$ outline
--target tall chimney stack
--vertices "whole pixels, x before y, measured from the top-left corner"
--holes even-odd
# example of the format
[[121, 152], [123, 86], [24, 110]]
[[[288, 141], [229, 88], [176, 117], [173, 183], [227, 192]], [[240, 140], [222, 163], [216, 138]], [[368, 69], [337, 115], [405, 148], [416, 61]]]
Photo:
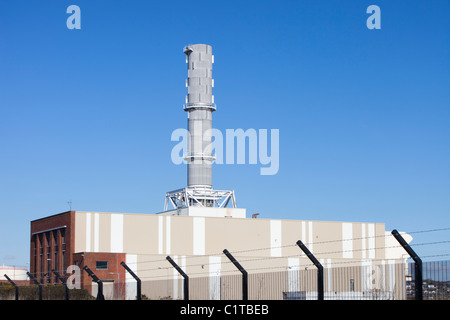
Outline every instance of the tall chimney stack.
[[188, 68], [188, 76], [186, 80], [186, 84], [188, 91], [186, 98], [185, 110], [188, 114], [188, 130], [189, 134], [188, 143], [188, 151], [185, 157], [188, 168], [187, 181], [188, 187], [197, 188], [212, 188], [212, 163], [214, 159], [211, 148], [212, 136], [212, 114], [215, 110], [214, 101], [212, 90], [214, 83], [212, 76], [213, 55], [211, 46], [204, 44], [196, 44], [185, 47], [184, 51]]
[[236, 208], [234, 191], [214, 190], [212, 186], [212, 164], [215, 158], [212, 152], [212, 114], [216, 109], [212, 92], [214, 81], [212, 77], [212, 67], [214, 60], [211, 46], [206, 44], [195, 44], [184, 47], [188, 69], [188, 76], [186, 80], [187, 93], [184, 108], [188, 116], [188, 149], [184, 156], [187, 163], [187, 188], [167, 192], [164, 211], [168, 211], [169, 204], [175, 209], [194, 207], [211, 207], [226, 208], [231, 201], [232, 207]]

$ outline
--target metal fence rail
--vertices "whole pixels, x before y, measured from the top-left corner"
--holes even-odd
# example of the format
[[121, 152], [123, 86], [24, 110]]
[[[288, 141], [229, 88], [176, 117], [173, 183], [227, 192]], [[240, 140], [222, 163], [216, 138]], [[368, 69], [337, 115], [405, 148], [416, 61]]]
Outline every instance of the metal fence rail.
[[[430, 262], [423, 262], [422, 278], [423, 300], [450, 300], [450, 261], [432, 261]], [[416, 279], [414, 264], [408, 264], [407, 267], [411, 276], [406, 280], [406, 299], [414, 299], [415, 285], [415, 277]]]
[[[341, 267], [337, 268], [324, 268], [324, 300], [381, 300], [404, 299], [401, 289], [405, 282], [396, 284], [392, 279], [384, 277], [381, 270], [373, 272], [374, 268], [348, 267]], [[317, 280], [318, 274], [316, 269], [312, 267], [301, 270], [287, 270], [258, 273], [249, 273], [248, 278], [248, 299], [253, 300], [318, 300]], [[219, 277], [190, 277], [190, 300], [242, 300], [242, 278], [240, 273], [223, 275]], [[146, 287], [149, 291], [145, 294], [151, 299], [182, 299], [182, 282], [178, 279], [169, 279], [154, 281], [144, 281]], [[386, 266], [398, 274], [397, 279], [402, 279], [403, 264], [402, 265]]]
[[[324, 278], [324, 300], [404, 300], [415, 299], [415, 270], [414, 263], [396, 264], [384, 262], [377, 264], [371, 264], [360, 266], [324, 266], [323, 274]], [[282, 269], [248, 273], [248, 300], [314, 300], [318, 298], [317, 282], [318, 272], [312, 264], [308, 266], [288, 267]], [[242, 273], [235, 269], [233, 272], [224, 272], [218, 276], [199, 274], [189, 276], [189, 300], [242, 300]], [[434, 300], [450, 300], [450, 261], [423, 262], [423, 299]], [[166, 276], [148, 279], [143, 278], [141, 283], [142, 299], [153, 299], [180, 300], [184, 299], [184, 280], [182, 276], [177, 276], [172, 272], [167, 272]], [[136, 281], [132, 279], [127, 281], [103, 282], [103, 290], [105, 299], [136, 299]], [[39, 300], [39, 288], [36, 284], [24, 285], [16, 285], [18, 290], [11, 284], [6, 281], [0, 285], [0, 299], [6, 299], [13, 300], [17, 291], [19, 300]], [[42, 285], [41, 299], [46, 300], [62, 300], [66, 299], [65, 285]], [[89, 292], [78, 289], [71, 289], [69, 293], [70, 299], [95, 299], [97, 291]], [[86, 277], [84, 281], [89, 281], [92, 285], [92, 279]]]
[[[422, 262], [422, 260], [397, 231], [393, 229], [392, 234], [405, 252], [401, 259], [384, 259], [366, 258], [365, 254], [361, 256], [361, 260], [340, 258], [342, 254], [347, 251], [341, 245], [335, 246], [331, 245], [345, 240], [337, 240], [304, 244], [300, 239], [294, 244], [281, 246], [289, 252], [283, 256], [262, 254], [273, 247], [267, 247], [236, 251], [231, 254], [228, 250], [212, 255], [176, 256], [163, 258], [151, 255], [147, 260], [130, 262], [130, 267], [122, 260], [120, 270], [105, 275], [93, 268], [94, 272], [86, 265], [81, 269], [77, 266], [69, 266], [66, 274], [60, 274], [54, 270], [56, 285], [49, 281], [52, 274], [41, 272], [32, 274], [28, 272], [29, 280], [16, 282], [5, 274], [5, 280], [0, 281], [0, 300], [8, 299], [25, 300], [83, 300], [87, 299], [126, 300], [160, 299], [187, 300], [375, 300], [450, 300], [450, 261], [440, 261]], [[431, 232], [450, 231], [450, 227], [413, 232], [417, 234], [427, 234]], [[447, 239], [440, 241], [417, 243], [415, 246], [445, 244], [450, 243]], [[424, 257], [428, 259], [450, 255], [442, 251], [435, 255]], [[79, 280], [76, 289], [71, 289], [74, 277]], [[320, 245], [329, 244], [332, 249], [320, 250]], [[386, 244], [382, 249], [400, 247]], [[317, 259], [316, 257], [330, 256], [330, 258]], [[408, 254], [412, 263], [406, 263]], [[291, 248], [299, 249], [296, 254]], [[356, 252], [361, 249], [350, 249]]]

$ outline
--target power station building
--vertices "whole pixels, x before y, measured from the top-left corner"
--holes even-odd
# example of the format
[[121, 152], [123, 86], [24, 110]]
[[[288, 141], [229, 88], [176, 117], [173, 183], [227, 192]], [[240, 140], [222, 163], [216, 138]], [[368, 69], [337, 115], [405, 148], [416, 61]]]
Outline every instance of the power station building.
[[[248, 218], [245, 209], [236, 207], [233, 190], [215, 190], [212, 186], [212, 166], [214, 158], [211, 148], [212, 113], [217, 109], [214, 103], [212, 69], [214, 59], [211, 46], [201, 44], [184, 47], [188, 66], [187, 95], [184, 109], [188, 115], [189, 143], [185, 159], [187, 163], [188, 183], [185, 188], [167, 192], [164, 211], [156, 214], [146, 214], [69, 211], [31, 221], [30, 272], [40, 283], [58, 283], [52, 269], [63, 275], [70, 275], [73, 270], [87, 266], [102, 280], [105, 298], [136, 299], [136, 282], [120, 263], [124, 262], [142, 281], [142, 293], [151, 299], [183, 299], [183, 279], [165, 258], [169, 255], [190, 278], [189, 299], [239, 299], [235, 292], [239, 292], [240, 282], [233, 280], [241, 274], [222, 252], [227, 249], [249, 273], [249, 299], [312, 299], [318, 293], [310, 279], [314, 279], [316, 270], [296, 243], [301, 240], [324, 267], [324, 282], [325, 299], [359, 298], [369, 299], [375, 294], [391, 299], [401, 298], [405, 287], [405, 271], [401, 265], [403, 250], [381, 223], [336, 222]], [[84, 271], [80, 271], [80, 285], [95, 295], [98, 286]], [[412, 238], [405, 234], [408, 241]]]
[[[87, 265], [104, 283], [107, 297], [135, 299], [136, 293], [136, 283], [119, 263], [124, 262], [143, 280], [143, 293], [152, 300], [170, 296], [176, 299], [182, 298], [182, 279], [165, 259], [169, 255], [192, 278], [201, 278], [208, 282], [206, 291], [196, 292], [191, 285], [190, 297], [201, 299], [220, 298], [222, 290], [217, 282], [217, 277], [238, 272], [223, 253], [226, 248], [250, 274], [264, 274], [268, 271], [286, 272], [287, 287], [277, 292], [258, 292], [250, 290], [250, 298], [258, 297], [280, 299], [289, 292], [303, 292], [303, 284], [294, 273], [308, 266], [313, 271], [314, 267], [295, 243], [300, 239], [321, 262], [325, 269], [325, 297], [337, 298], [350, 291], [363, 293], [372, 290], [369, 281], [376, 270], [383, 281], [377, 284], [382, 292], [399, 298], [405, 279], [404, 271], [398, 265], [402, 258], [403, 250], [381, 223], [361, 223], [239, 218], [226, 217], [226, 209], [219, 209], [224, 211], [224, 217], [186, 216], [177, 215], [110, 213], [70, 211], [40, 219], [31, 222], [31, 272], [42, 283], [56, 283], [57, 279], [50, 272], [54, 269], [63, 274], [70, 265], [82, 266]], [[81, 276], [82, 287], [95, 292], [95, 283], [82, 271]], [[333, 279], [332, 269], [355, 267], [345, 281], [340, 273]], [[170, 281], [170, 289], [165, 285], [152, 285], [157, 280], [164, 282]]]

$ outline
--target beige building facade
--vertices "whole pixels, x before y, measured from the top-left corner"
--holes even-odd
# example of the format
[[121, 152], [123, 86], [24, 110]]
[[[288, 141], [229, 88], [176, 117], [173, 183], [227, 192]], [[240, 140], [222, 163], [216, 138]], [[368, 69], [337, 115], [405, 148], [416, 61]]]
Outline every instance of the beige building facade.
[[[332, 222], [297, 220], [236, 218], [228, 211], [211, 217], [195, 210], [189, 213], [166, 212], [162, 214], [138, 214], [73, 211], [73, 252], [78, 257], [93, 257], [100, 254], [120, 254], [123, 260], [142, 280], [142, 293], [151, 299], [183, 299], [183, 279], [165, 258], [169, 255], [190, 277], [190, 299], [240, 299], [241, 274], [223, 253], [226, 248], [249, 273], [249, 299], [314, 299], [317, 294], [317, 270], [295, 242], [302, 241], [321, 263], [324, 268], [324, 281], [325, 299], [370, 299], [374, 297], [389, 299], [402, 299], [404, 292], [406, 271], [402, 268], [403, 250], [382, 223]], [[128, 299], [134, 299], [136, 295], [136, 281], [116, 263], [110, 263], [108, 282], [122, 287], [116, 290], [115, 298], [122, 296]], [[84, 261], [74, 259], [74, 263], [82, 265]], [[404, 235], [409, 242], [411, 237]]]
[[[408, 272], [402, 267], [406, 253], [382, 223], [371, 223], [245, 218], [245, 209], [211, 208], [192, 208], [153, 214], [111, 213], [101, 212], [70, 211], [31, 221], [30, 271], [42, 283], [58, 283], [58, 278], [52, 275], [52, 270], [56, 270], [61, 274], [70, 275], [75, 265], [81, 268], [86, 265], [103, 281], [110, 299], [134, 299], [136, 295], [136, 282], [120, 263], [125, 262], [142, 280], [142, 294], [151, 299], [183, 299], [183, 279], [166, 259], [169, 255], [190, 278], [189, 299], [241, 299], [241, 274], [222, 251], [226, 248], [249, 274], [249, 299], [314, 299], [317, 295], [317, 269], [297, 245], [298, 240], [302, 241], [323, 266], [325, 299], [369, 299], [373, 298], [404, 299], [405, 278]], [[81, 285], [95, 295], [97, 285], [81, 270]], [[410, 242], [412, 238], [404, 234], [405, 239]]]

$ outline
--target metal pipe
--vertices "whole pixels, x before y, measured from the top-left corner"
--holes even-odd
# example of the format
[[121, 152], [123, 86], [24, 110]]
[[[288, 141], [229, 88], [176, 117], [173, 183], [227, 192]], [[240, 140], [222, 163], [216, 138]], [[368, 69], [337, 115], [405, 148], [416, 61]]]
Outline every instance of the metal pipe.
[[189, 278], [185, 272], [169, 257], [171, 256], [167, 256], [166, 258], [173, 267], [183, 276], [184, 280], [184, 300], [189, 300]]
[[30, 272], [25, 273], [27, 274], [34, 283], [38, 285], [38, 300], [42, 300], [42, 284], [39, 282], [38, 282], [36, 278], [32, 276]]
[[19, 290], [18, 286], [7, 276], [9, 275], [4, 274], [4, 276], [15, 288], [15, 300], [18, 300]]
[[83, 267], [83, 271], [84, 270], [89, 274], [87, 275], [91, 276], [94, 281], [98, 284], [98, 288], [96, 300], [105, 300], [103, 293], [103, 284], [101, 280], [91, 271], [87, 265]]
[[[213, 86], [212, 69], [213, 61], [212, 46], [204, 44], [187, 45], [183, 50], [186, 55], [186, 60], [188, 67], [188, 77], [186, 81], [188, 92], [186, 99], [185, 111], [188, 112], [188, 130], [189, 134], [188, 145], [188, 151], [185, 159], [188, 164], [188, 187], [212, 188], [212, 163], [214, 159], [212, 152], [212, 113], [215, 109], [212, 91]], [[213, 202], [204, 200], [208, 202], [205, 206], [214, 206]]]
[[124, 267], [129, 274], [136, 280], [137, 284], [137, 300], [141, 300], [141, 279], [127, 266], [125, 262], [122, 261], [120, 264]]
[[324, 300], [324, 278], [323, 267], [321, 264], [309, 250], [302, 242], [302, 241], [298, 240], [296, 243], [300, 248], [307, 256], [313, 264], [317, 267], [318, 271], [318, 281], [317, 285], [318, 295], [318, 300]]
[[231, 254], [227, 249], [224, 249], [223, 252], [242, 274], [242, 299], [244, 300], [248, 300], [248, 274], [247, 272], [240, 264]]
[[400, 244], [414, 261], [415, 263], [415, 299], [418, 300], [423, 300], [423, 295], [422, 272], [422, 261], [420, 258], [409, 245], [395, 228], [391, 233]]

